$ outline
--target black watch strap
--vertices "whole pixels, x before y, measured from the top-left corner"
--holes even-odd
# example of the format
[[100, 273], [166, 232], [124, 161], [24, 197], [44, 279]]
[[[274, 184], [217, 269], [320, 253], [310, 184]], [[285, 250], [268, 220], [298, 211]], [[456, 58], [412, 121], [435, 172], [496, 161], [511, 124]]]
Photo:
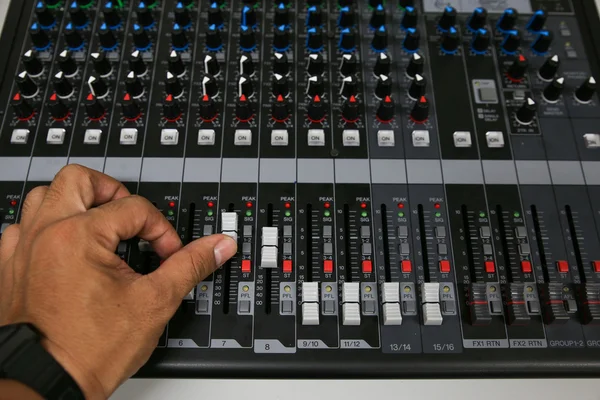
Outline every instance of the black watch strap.
[[30, 324], [16, 324], [0, 327], [0, 378], [18, 381], [30, 388], [47, 400], [79, 400], [85, 398], [80, 388], [68, 373], [43, 347], [40, 343], [41, 334]]

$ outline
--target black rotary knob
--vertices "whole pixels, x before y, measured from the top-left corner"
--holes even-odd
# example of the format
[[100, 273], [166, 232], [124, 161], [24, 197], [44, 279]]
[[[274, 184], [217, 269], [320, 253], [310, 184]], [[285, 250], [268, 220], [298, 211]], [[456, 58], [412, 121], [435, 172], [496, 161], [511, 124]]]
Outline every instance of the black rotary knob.
[[174, 122], [181, 118], [182, 114], [182, 110], [174, 96], [170, 94], [168, 94], [165, 99], [163, 103], [163, 116], [166, 120], [170, 122]]
[[214, 25], [218, 28], [224, 25], [224, 22], [222, 10], [216, 2], [213, 2], [208, 9], [207, 13], [208, 19], [208, 24], [209, 26]]
[[591, 76], [583, 82], [575, 91], [575, 97], [579, 102], [583, 103], [587, 103], [591, 101], [593, 96], [596, 91], [597, 87], [595, 77]]
[[176, 76], [180, 76], [184, 75], [186, 69], [180, 54], [173, 50], [170, 54], [168, 60], [168, 69], [172, 74]]
[[476, 31], [480, 29], [485, 27], [487, 20], [488, 13], [486, 9], [482, 7], [477, 7], [473, 12], [468, 21], [468, 26], [472, 31]]
[[518, 17], [518, 13], [516, 9], [512, 8], [507, 8], [503, 13], [497, 22], [497, 29], [502, 32], [506, 32], [513, 29], [517, 21]]
[[290, 46], [290, 32], [287, 25], [280, 25], [275, 29], [273, 41], [273, 50], [280, 52], [284, 52], [288, 50]]
[[564, 89], [564, 81], [565, 81], [564, 77], [558, 77], [548, 84], [545, 88], [542, 94], [544, 99], [545, 100], [550, 103], [556, 103], [559, 99]]
[[500, 46], [501, 50], [506, 54], [512, 54], [516, 53], [520, 46], [521, 40], [521, 36], [518, 30], [513, 30], [507, 32]]
[[26, 71], [23, 71], [17, 74], [15, 78], [15, 82], [16, 82], [22, 97], [28, 98], [33, 97], [38, 93], [38, 87], [36, 83], [31, 79], [29, 75]]
[[180, 82], [179, 78], [170, 72], [167, 72], [166, 76], [165, 85], [165, 92], [171, 95], [176, 98], [180, 97], [183, 93], [183, 87]]
[[477, 30], [475, 34], [471, 43], [471, 48], [473, 52], [477, 54], [481, 54], [486, 53], [490, 42], [490, 35], [488, 29], [482, 28]]
[[421, 96], [415, 103], [412, 109], [410, 114], [410, 118], [413, 122], [418, 123], [424, 123], [428, 119], [429, 111], [429, 101], [425, 96]]
[[273, 77], [272, 83], [273, 87], [273, 93], [276, 98], [280, 96], [287, 97], [289, 94], [289, 84], [287, 79], [285, 75], [275, 73]]
[[380, 102], [378, 108], [376, 112], [376, 116], [379, 121], [384, 123], [388, 123], [394, 118], [395, 110], [395, 105], [393, 99], [388, 95], [383, 98]]
[[88, 79], [88, 85], [91, 93], [97, 98], [103, 98], [107, 96], [109, 92], [109, 88], [105, 81], [101, 78], [93, 75]]
[[50, 112], [51, 117], [56, 120], [62, 120], [66, 119], [69, 115], [70, 111], [67, 105], [58, 97], [56, 93], [51, 95], [48, 105]]
[[67, 46], [70, 50], [77, 51], [81, 49], [84, 44], [84, 40], [80, 33], [75, 28], [72, 23], [68, 23], [64, 30], [64, 35]]
[[403, 49], [407, 52], [411, 53], [415, 52], [419, 49], [420, 39], [420, 35], [419, 31], [415, 28], [408, 28], [406, 31], [406, 35], [403, 41]]
[[202, 120], [206, 122], [210, 122], [216, 118], [218, 114], [218, 110], [216, 105], [213, 99], [207, 95], [203, 95], [200, 101], [199, 115]]
[[340, 33], [340, 38], [338, 42], [338, 47], [342, 52], [346, 53], [350, 53], [356, 51], [357, 32], [355, 28], [343, 28]]
[[250, 54], [246, 53], [244, 53], [240, 56], [239, 63], [239, 71], [240, 75], [242, 75], [253, 76], [255, 72], [255, 69], [253, 60]]
[[345, 77], [342, 81], [341, 89], [340, 90], [340, 95], [345, 98], [349, 98], [353, 96], [356, 96], [358, 92], [358, 88], [357, 79], [352, 76], [348, 76], [350, 77]]
[[513, 62], [508, 69], [507, 73], [510, 80], [518, 82], [523, 79], [528, 69], [529, 63], [525, 56], [521, 54], [516, 57]]
[[288, 75], [290, 71], [290, 67], [288, 58], [286, 53], [275, 52], [273, 59], [273, 73], [279, 74], [284, 76]]
[[142, 26], [138, 25], [139, 24], [134, 24], [133, 34], [133, 38], [134, 46], [138, 51], [144, 51], [151, 47], [151, 42], [149, 37], [147, 33]]
[[75, 75], [78, 71], [78, 67], [75, 61], [72, 56], [72, 53], [68, 50], [63, 50], [58, 57], [58, 62], [60, 69], [64, 74], [65, 76], [70, 77]]
[[91, 120], [99, 120], [103, 118], [105, 114], [106, 109], [102, 102], [95, 97], [93, 93], [89, 93], [84, 102], [87, 116]]
[[323, 48], [323, 30], [319, 27], [312, 27], [307, 30], [306, 48], [308, 52], [315, 53], [320, 52]]
[[256, 13], [253, 7], [247, 6], [247, 5], [242, 8], [241, 15], [241, 24], [242, 26], [246, 26], [250, 28], [252, 28], [257, 25], [257, 20]]
[[387, 31], [385, 27], [386, 26], [382, 26], [376, 30], [372, 40], [371, 45], [374, 51], [379, 52], [383, 52], [387, 48], [388, 42], [388, 38]]
[[45, 3], [41, 1], [39, 1], [36, 6], [35, 11], [37, 18], [38, 23], [43, 27], [48, 29], [52, 27], [56, 24], [56, 17], [53, 11], [49, 9]]
[[149, 9], [144, 1], [140, 1], [136, 10], [137, 21], [141, 26], [145, 28], [149, 28], [153, 26], [155, 21], [151, 10]]
[[173, 28], [171, 32], [171, 42], [173, 49], [180, 51], [185, 51], [189, 46], [189, 41], [185, 32], [180, 25], [176, 23]]
[[448, 5], [444, 9], [443, 13], [438, 22], [438, 27], [441, 31], [445, 32], [449, 30], [450, 28], [455, 26], [457, 17], [457, 10], [453, 7]]
[[26, 120], [32, 117], [34, 113], [34, 109], [29, 102], [25, 99], [23, 97], [20, 93], [16, 93], [11, 100], [11, 105], [13, 109], [15, 115], [18, 119], [22, 120]]
[[46, 32], [41, 29], [39, 24], [37, 22], [32, 24], [29, 30], [29, 33], [33, 44], [36, 49], [41, 51], [46, 49], [50, 44], [50, 40]]
[[392, 94], [392, 89], [393, 85], [391, 76], [381, 74], [378, 78], [375, 90], [375, 96], [380, 99], [384, 99]]
[[118, 43], [117, 39], [112, 31], [108, 27], [106, 23], [103, 23], [100, 28], [98, 33], [99, 37], [100, 45], [104, 51], [110, 51], [116, 48]]
[[357, 100], [355, 96], [352, 96], [343, 102], [341, 111], [342, 117], [346, 122], [350, 123], [354, 123], [358, 121], [360, 116], [359, 109], [359, 105]]
[[31, 76], [35, 77], [40, 75], [44, 72], [44, 67], [38, 56], [37, 52], [34, 50], [28, 50], [22, 57], [22, 61], [26, 71]]
[[90, 54], [95, 72], [99, 74], [100, 76], [104, 77], [109, 76], [112, 72], [112, 67], [110, 62], [107, 58], [105, 52], [98, 52]]
[[125, 79], [127, 93], [129, 93], [133, 98], [137, 98], [141, 97], [144, 93], [144, 88], [142, 83], [134, 71], [130, 71], [126, 77], [126, 81]]
[[249, 27], [245, 25], [240, 26], [240, 31], [239, 46], [242, 51], [250, 52], [256, 48], [256, 39], [254, 31]]
[[307, 9], [306, 24], [309, 28], [321, 26], [323, 22], [322, 13], [321, 9], [319, 6], [315, 6], [313, 5]]
[[324, 105], [322, 100], [320, 96], [316, 95], [316, 96], [312, 97], [308, 106], [307, 111], [307, 116], [310, 121], [314, 123], [319, 123], [323, 121], [325, 117], [326, 113], [325, 105]]
[[533, 42], [531, 46], [533, 51], [538, 54], [545, 54], [549, 49], [553, 39], [553, 33], [550, 31], [540, 31], [537, 37]]
[[389, 75], [391, 70], [391, 64], [392, 62], [390, 57], [387, 53], [383, 52], [378, 54], [374, 68], [374, 74], [377, 76], [384, 74], [385, 75]]
[[254, 94], [254, 89], [250, 78], [248, 75], [242, 74], [244, 75], [240, 75], [238, 82], [238, 93], [239, 97], [244, 96], [248, 98], [252, 97]]
[[449, 54], [453, 54], [457, 52], [460, 40], [458, 32], [455, 27], [450, 27], [450, 29], [442, 35], [440, 46], [440, 50], [444, 53]]
[[417, 24], [418, 19], [418, 15], [416, 10], [413, 6], [409, 6], [404, 9], [404, 13], [401, 22], [401, 27], [404, 29], [415, 28]]
[[191, 26], [192, 22], [190, 12], [180, 1], [175, 8], [174, 16], [175, 22], [179, 25], [184, 29], [186, 29]]
[[560, 65], [560, 61], [559, 56], [555, 54], [545, 60], [544, 64], [539, 68], [538, 74], [539, 78], [545, 81], [552, 81], [558, 71]]
[[518, 122], [523, 125], [528, 125], [532, 123], [535, 117], [537, 109], [537, 104], [532, 98], [528, 97], [522, 105], [516, 112], [516, 117]]
[[204, 67], [204, 72], [213, 76], [218, 76], [220, 72], [220, 66], [218, 61], [217, 58], [212, 55], [208, 54], [204, 57], [203, 63]]
[[290, 22], [290, 15], [289, 10], [284, 3], [279, 3], [279, 4], [276, 8], [274, 14], [274, 21], [273, 19], [274, 26], [288, 26]]
[[412, 54], [408, 65], [406, 69], [406, 74], [409, 78], [413, 79], [416, 74], [422, 74], [424, 67], [424, 60], [423, 56], [418, 53]]
[[113, 2], [109, 0], [103, 7], [102, 11], [104, 16], [104, 20], [110, 28], [117, 28], [121, 23], [121, 16], [117, 9], [114, 6]]
[[358, 60], [354, 54], [344, 54], [341, 59], [340, 72], [343, 77], [347, 77], [355, 74], [357, 70], [358, 66]]
[[414, 100], [418, 99], [425, 95], [427, 83], [425, 77], [421, 76], [420, 74], [416, 74], [415, 77], [411, 83], [408, 93], [410, 97]]
[[380, 27], [385, 25], [386, 15], [385, 9], [381, 3], [374, 8], [370, 20], [370, 27], [373, 29], [377, 29]]
[[126, 93], [121, 104], [123, 117], [127, 120], [135, 120], [141, 116], [141, 110], [139, 105], [135, 99], [128, 93]]
[[245, 95], [241, 95], [238, 99], [236, 105], [236, 118], [242, 122], [246, 122], [250, 121], [253, 117], [254, 113], [252, 105], [248, 100], [248, 99]]
[[141, 52], [137, 50], [130, 54], [129, 59], [129, 64], [130, 70], [134, 72], [138, 76], [143, 76], [147, 72], [147, 68], [146, 64], [143, 59]]
[[312, 76], [322, 75], [324, 71], [324, 61], [323, 57], [319, 54], [312, 54], [308, 56], [307, 73]]
[[52, 78], [53, 87], [57, 95], [62, 98], [66, 98], [72, 95], [74, 90], [72, 85], [65, 76], [63, 72], [60, 71], [56, 74]]
[[338, 16], [337, 23], [338, 27], [342, 28], [348, 28], [354, 26], [356, 22], [356, 16], [354, 10], [347, 6], [341, 8]]
[[89, 19], [86, 13], [76, 1], [71, 3], [69, 8], [69, 12], [71, 20], [75, 27], [80, 28], [84, 27], [89, 23]]
[[206, 34], [206, 46], [207, 50], [215, 52], [219, 51], [223, 47], [223, 43], [220, 31], [219, 31], [215, 25], [210, 25], [208, 30]]
[[324, 83], [322, 78], [319, 74], [308, 78], [307, 89], [307, 93], [310, 98], [314, 98], [315, 96], [322, 97], [324, 93]]
[[528, 22], [526, 26], [526, 29], [533, 32], [537, 32], [543, 29], [544, 26], [547, 19], [547, 13], [543, 10], [537, 10], [532, 16]]
[[276, 100], [272, 106], [271, 114], [273, 119], [278, 122], [283, 122], [288, 119], [290, 114], [288, 106], [284, 99], [284, 97], [280, 95], [281, 96], [277, 96]]
[[205, 75], [202, 80], [202, 83], [203, 95], [207, 95], [211, 98], [212, 98], [216, 97], [219, 92], [219, 90], [217, 82], [212, 75]]

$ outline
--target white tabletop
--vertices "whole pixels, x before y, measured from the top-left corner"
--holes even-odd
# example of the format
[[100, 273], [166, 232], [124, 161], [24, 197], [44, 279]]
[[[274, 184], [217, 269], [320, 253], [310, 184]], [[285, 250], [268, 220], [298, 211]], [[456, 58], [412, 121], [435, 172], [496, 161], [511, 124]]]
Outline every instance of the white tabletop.
[[[576, 396], [577, 400], [600, 400], [600, 379], [586, 380], [571, 379], [557, 380], [387, 380], [356, 380], [352, 381], [330, 380], [325, 381], [305, 380], [226, 380], [208, 379], [184, 380], [134, 379], [127, 382], [112, 396], [110, 400], [164, 400], [223, 399], [266, 400], [373, 399], [443, 399], [454, 400], [475, 399], [496, 400], [530, 400], [534, 399], [555, 400], [563, 400]], [[3, 24], [9, 0], [0, 0], [0, 30]], [[595, 1], [600, 9], [600, 0]]]

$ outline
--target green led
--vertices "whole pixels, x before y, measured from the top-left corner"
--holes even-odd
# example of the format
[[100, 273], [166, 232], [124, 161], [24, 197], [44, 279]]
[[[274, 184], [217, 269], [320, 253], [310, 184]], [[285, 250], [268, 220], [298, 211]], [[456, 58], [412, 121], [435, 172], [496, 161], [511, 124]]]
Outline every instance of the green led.
[[58, 8], [62, 6], [62, 1], [59, 1], [57, 4], [53, 5], [47, 5], [47, 8], [50, 9], [54, 9]]
[[369, 214], [365, 211], [364, 210], [361, 214], [362, 217], [367, 217], [368, 215]]
[[245, 214], [248, 218], [249, 217], [252, 216], [252, 212], [251, 210], [247, 210]]
[[480, 212], [479, 215], [480, 218], [485, 218], [486, 216], [487, 215], [483, 212]]
[[89, 1], [87, 4], [83, 4], [79, 3], [81, 9], [86, 9], [90, 8], [93, 4], [94, 3], [93, 1]]
[[209, 210], [208, 209], [207, 214], [209, 217], [212, 216], [213, 216], [213, 211], [211, 210]]
[[519, 218], [520, 216], [520, 212], [516, 211], [515, 211], [513, 215], [515, 218]]
[[168, 210], [167, 214], [169, 215], [167, 216], [172, 216], [174, 215], [174, 211], [172, 210]]
[[290, 211], [286, 211], [285, 214], [286, 217], [290, 217], [291, 216], [291, 212]]
[[324, 215], [325, 217], [329, 217], [331, 215], [330, 211], [326, 210], [325, 212], [324, 210]]
[[436, 212], [435, 215], [435, 217], [441, 217], [442, 214], [440, 212]]
[[405, 213], [404, 215], [404, 212], [398, 212], [398, 217], [404, 217]]
[[157, 1], [156, 0], [153, 4], [149, 5], [147, 5], [148, 10], [149, 9], [152, 9], [157, 7], [159, 2]]
[[14, 215], [15, 211], [15, 210], [11, 208], [8, 212], [9, 212], [9, 215]]
[[192, 9], [194, 6], [194, 2], [191, 2], [190, 4], [185, 7], [188, 9]]

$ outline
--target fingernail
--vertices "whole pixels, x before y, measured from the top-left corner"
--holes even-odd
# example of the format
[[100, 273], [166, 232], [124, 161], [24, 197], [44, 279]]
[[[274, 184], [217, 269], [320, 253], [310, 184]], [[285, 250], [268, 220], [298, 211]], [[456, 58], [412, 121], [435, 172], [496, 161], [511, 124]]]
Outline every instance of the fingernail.
[[225, 236], [222, 240], [217, 243], [214, 249], [214, 254], [216, 263], [219, 268], [221, 266], [237, 253], [237, 244], [230, 236]]

